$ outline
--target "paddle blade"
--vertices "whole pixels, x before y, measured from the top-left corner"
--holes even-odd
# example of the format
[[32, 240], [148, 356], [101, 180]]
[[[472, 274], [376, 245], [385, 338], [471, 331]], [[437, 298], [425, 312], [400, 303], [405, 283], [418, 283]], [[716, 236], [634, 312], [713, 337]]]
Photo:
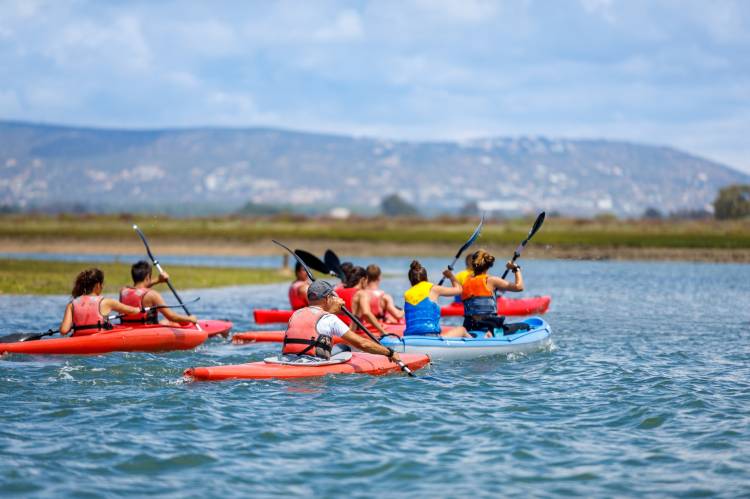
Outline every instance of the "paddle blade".
[[544, 211], [538, 215], [538, 216], [528, 235], [527, 240], [532, 238], [535, 233], [540, 229], [544, 222], [546, 215]]
[[57, 333], [58, 331], [50, 330], [44, 333], [16, 333], [2, 337], [0, 337], [0, 343], [9, 343], [29, 341], [37, 340], [50, 335]]
[[334, 272], [339, 279], [343, 281], [346, 280], [346, 277], [341, 265], [339, 258], [332, 250], [327, 249], [324, 255], [324, 261], [328, 268]]
[[297, 249], [293, 252], [304, 261], [307, 266], [316, 271], [325, 274], [329, 274], [330, 270], [328, 266], [316, 256], [304, 250]]
[[481, 217], [479, 225], [475, 229], [475, 230], [471, 236], [456, 254], [456, 259], [460, 258], [461, 254], [472, 245], [473, 245], [480, 235], [482, 230], [485, 217], [484, 212]]

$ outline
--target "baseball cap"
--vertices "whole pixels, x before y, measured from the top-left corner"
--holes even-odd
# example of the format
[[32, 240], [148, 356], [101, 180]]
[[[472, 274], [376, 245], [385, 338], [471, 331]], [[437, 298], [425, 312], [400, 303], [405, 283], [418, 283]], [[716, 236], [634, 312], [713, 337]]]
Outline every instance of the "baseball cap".
[[333, 287], [327, 282], [323, 280], [316, 280], [308, 286], [307, 295], [308, 301], [317, 301], [322, 299], [333, 293], [334, 291]]

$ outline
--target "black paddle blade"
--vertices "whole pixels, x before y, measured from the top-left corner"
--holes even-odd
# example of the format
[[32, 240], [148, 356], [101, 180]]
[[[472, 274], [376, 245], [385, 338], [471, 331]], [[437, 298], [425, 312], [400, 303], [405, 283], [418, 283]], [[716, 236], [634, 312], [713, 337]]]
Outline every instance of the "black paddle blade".
[[343, 281], [346, 280], [346, 277], [341, 266], [340, 260], [336, 254], [332, 250], [328, 249], [324, 255], [324, 261], [328, 268], [334, 272], [339, 279]]
[[45, 337], [56, 333], [60, 331], [57, 331], [50, 330], [44, 333], [16, 333], [2, 337], [0, 337], [0, 343], [9, 343], [29, 341], [38, 340]]
[[297, 256], [303, 260], [307, 266], [316, 271], [325, 274], [330, 274], [330, 270], [328, 266], [316, 256], [304, 250], [296, 249], [294, 252]]
[[538, 216], [531, 230], [528, 235], [527, 240], [532, 238], [535, 233], [540, 229], [544, 222], [546, 215], [544, 211], [543, 210]]

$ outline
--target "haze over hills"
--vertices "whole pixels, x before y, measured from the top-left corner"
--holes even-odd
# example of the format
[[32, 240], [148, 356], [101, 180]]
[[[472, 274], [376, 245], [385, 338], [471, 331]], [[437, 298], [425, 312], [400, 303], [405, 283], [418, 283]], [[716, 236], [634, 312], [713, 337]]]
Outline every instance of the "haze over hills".
[[411, 142], [329, 135], [260, 128], [234, 129], [178, 129], [135, 131], [71, 127], [0, 121], [0, 206], [39, 207], [80, 204], [93, 209], [138, 212], [158, 209], [190, 214], [235, 210], [247, 202], [324, 210], [342, 205], [363, 212], [376, 212], [382, 197], [395, 191], [427, 213], [455, 211], [468, 201], [478, 201], [483, 208], [513, 213], [544, 209], [580, 215], [610, 212], [628, 216], [640, 215], [649, 206], [665, 212], [708, 209], [720, 187], [735, 183], [750, 183], [750, 176], [729, 167], [670, 148], [602, 140], [559, 140], [544, 138], [491, 138], [457, 142]]

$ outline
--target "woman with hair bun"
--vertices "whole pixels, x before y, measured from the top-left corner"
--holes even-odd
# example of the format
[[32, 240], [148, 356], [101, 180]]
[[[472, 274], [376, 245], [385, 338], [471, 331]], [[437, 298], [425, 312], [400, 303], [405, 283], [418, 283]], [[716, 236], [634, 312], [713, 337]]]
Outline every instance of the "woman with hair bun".
[[71, 294], [73, 298], [66, 307], [63, 319], [60, 325], [60, 334], [65, 335], [72, 331], [74, 336], [78, 336], [96, 333], [101, 330], [110, 328], [108, 316], [113, 311], [123, 314], [139, 314], [141, 309], [123, 304], [117, 300], [103, 297], [102, 294], [104, 282], [104, 275], [102, 271], [96, 268], [91, 268], [78, 273]]
[[503, 328], [504, 317], [497, 317], [497, 300], [495, 295], [496, 291], [505, 291], [518, 292], [523, 291], [524, 285], [520, 266], [508, 261], [505, 266], [514, 273], [514, 284], [499, 277], [489, 275], [488, 271], [495, 264], [495, 257], [484, 250], [479, 250], [473, 254], [472, 265], [473, 275], [464, 282], [461, 297], [464, 307], [464, 320], [463, 327], [466, 331], [477, 333], [484, 332], [486, 337], [493, 337], [495, 328]]
[[419, 261], [415, 260], [411, 263], [408, 275], [412, 287], [404, 293], [405, 303], [404, 309], [406, 326], [403, 336], [422, 335], [440, 335], [444, 337], [466, 337], [471, 336], [462, 328], [457, 328], [441, 333], [440, 320], [440, 308], [437, 302], [440, 296], [456, 296], [461, 294], [462, 288], [451, 271], [447, 268], [442, 274], [451, 281], [451, 287], [447, 287], [436, 285], [428, 281], [427, 272]]

